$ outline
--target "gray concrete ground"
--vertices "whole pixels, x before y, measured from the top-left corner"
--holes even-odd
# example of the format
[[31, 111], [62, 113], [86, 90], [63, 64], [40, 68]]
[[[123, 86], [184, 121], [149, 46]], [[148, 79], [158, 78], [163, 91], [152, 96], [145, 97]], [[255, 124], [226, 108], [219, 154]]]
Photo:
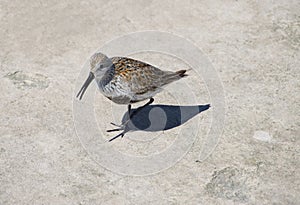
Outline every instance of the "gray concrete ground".
[[[300, 36], [299, 1], [231, 1], [81, 1], [10, 1], [0, 0], [0, 55], [1, 63], [0, 72], [1, 108], [0, 127], [0, 204], [300, 204], [299, 152], [300, 100], [299, 48]], [[210, 157], [203, 162], [196, 162], [201, 146], [201, 140], [196, 141], [183, 159], [167, 170], [147, 176], [125, 176], [107, 170], [94, 161], [80, 143], [74, 128], [72, 106], [76, 80], [87, 58], [106, 42], [121, 35], [141, 30], [154, 30], [171, 32], [189, 39], [207, 55], [223, 82], [226, 101], [226, 119], [223, 133], [216, 148]], [[150, 133], [139, 132], [139, 135], [162, 135], [167, 140], [149, 149], [130, 139], [131, 133], [109, 145], [129, 154], [154, 152], [163, 148], [162, 143], [172, 143], [171, 137], [181, 128], [175, 128], [164, 132]], [[135, 57], [167, 69], [177, 66], [181, 63], [153, 53], [153, 55], [136, 55]], [[108, 110], [102, 120], [109, 129], [111, 108], [125, 111], [127, 107], [112, 104], [101, 95], [96, 94], [97, 102], [104, 105], [94, 111], [102, 113], [101, 109]], [[211, 109], [195, 117], [181, 127], [182, 129], [197, 120], [203, 123], [197, 137], [202, 139], [209, 128]], [[203, 83], [199, 82], [201, 86], [197, 94], [200, 104], [209, 103], [209, 97]], [[172, 104], [169, 92], [158, 94], [155, 103]], [[197, 79], [191, 70], [190, 77], [183, 80], [190, 83]], [[105, 133], [106, 138], [113, 135]]]

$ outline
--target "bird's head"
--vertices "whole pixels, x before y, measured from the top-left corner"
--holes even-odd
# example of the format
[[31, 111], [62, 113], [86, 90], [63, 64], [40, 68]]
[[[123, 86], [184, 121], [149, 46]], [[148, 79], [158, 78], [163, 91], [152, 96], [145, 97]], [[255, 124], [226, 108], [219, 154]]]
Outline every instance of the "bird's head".
[[107, 70], [113, 65], [112, 61], [105, 55], [99, 52], [94, 54], [90, 57], [90, 71], [89, 75], [87, 79], [81, 88], [76, 97], [79, 97], [80, 101], [81, 100], [87, 88], [94, 78], [99, 79], [101, 79], [104, 75]]

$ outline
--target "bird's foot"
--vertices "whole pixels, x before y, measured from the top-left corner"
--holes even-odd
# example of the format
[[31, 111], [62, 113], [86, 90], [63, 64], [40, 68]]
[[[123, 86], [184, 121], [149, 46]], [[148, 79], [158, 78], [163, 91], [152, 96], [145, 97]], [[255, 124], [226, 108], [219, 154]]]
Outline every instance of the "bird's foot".
[[125, 129], [125, 125], [123, 124], [119, 125], [111, 122], [111, 124], [119, 128], [111, 129], [107, 130], [107, 132], [111, 132], [124, 130]]
[[125, 136], [125, 131], [123, 131], [123, 132], [114, 137], [109, 140], [109, 142], [110, 142], [119, 137], [123, 138], [124, 134]]
[[110, 124], [112, 125], [120, 128], [123, 127], [123, 124], [120, 125], [112, 122]]
[[118, 128], [107, 130], [107, 132], [123, 131], [123, 132], [114, 137], [109, 140], [109, 142], [110, 142], [119, 137], [122, 137], [123, 139], [123, 135], [124, 136], [126, 132], [125, 129], [128, 122], [129, 121], [124, 122], [123, 124], [119, 125], [111, 122], [111, 124], [117, 127], [118, 127]]
[[119, 128], [115, 129], [107, 130], [107, 132], [111, 132], [116, 131], [124, 130], [126, 126], [130, 120], [125, 121], [124, 123], [120, 124], [121, 125], [111, 122], [110, 124], [117, 127]]
[[113, 129], [105, 130], [108, 132], [112, 132], [124, 130], [123, 128], [115, 128], [117, 129]]

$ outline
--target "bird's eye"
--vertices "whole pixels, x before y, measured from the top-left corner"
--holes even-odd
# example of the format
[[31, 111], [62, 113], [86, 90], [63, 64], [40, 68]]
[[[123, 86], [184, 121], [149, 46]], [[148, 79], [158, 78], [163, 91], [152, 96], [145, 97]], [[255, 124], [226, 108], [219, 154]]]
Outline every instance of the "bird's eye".
[[104, 67], [102, 63], [99, 67], [99, 68], [103, 68]]

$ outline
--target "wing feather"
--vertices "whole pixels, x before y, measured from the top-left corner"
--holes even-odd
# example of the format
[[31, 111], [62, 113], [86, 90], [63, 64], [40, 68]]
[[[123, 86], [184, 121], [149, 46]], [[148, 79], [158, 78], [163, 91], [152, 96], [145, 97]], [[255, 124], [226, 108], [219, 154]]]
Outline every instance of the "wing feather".
[[111, 59], [115, 67], [115, 78], [121, 78], [116, 80], [121, 80], [127, 82], [128, 89], [135, 94], [139, 95], [144, 94], [148, 92], [152, 92], [161, 87], [163, 84], [162, 78], [168, 74], [174, 73], [173, 72], [163, 71], [153, 66], [143, 62], [134, 59], [122, 57], [113, 57]]

